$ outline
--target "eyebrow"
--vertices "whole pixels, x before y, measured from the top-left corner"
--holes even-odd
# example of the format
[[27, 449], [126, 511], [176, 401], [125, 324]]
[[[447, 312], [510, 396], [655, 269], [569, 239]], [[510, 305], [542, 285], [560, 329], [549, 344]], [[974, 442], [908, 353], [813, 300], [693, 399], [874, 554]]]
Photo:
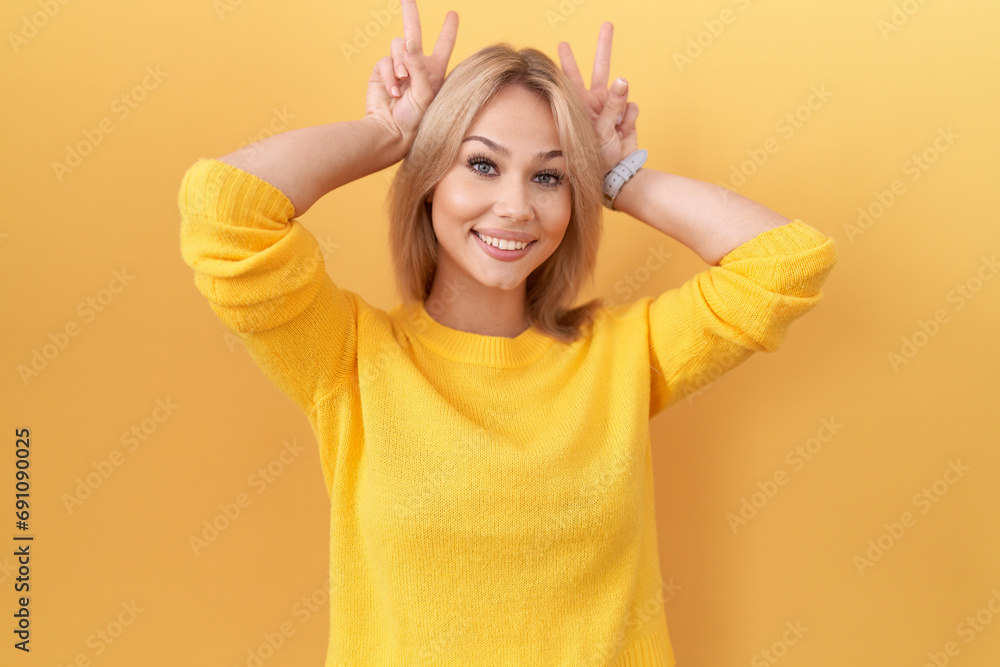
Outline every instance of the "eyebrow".
[[[462, 143], [472, 140], [478, 140], [493, 150], [505, 156], [510, 157], [510, 151], [505, 147], [487, 138], [477, 135], [473, 135], [463, 139]], [[537, 160], [548, 160], [564, 156], [562, 150], [552, 150], [550, 151], [540, 151], [533, 156]]]

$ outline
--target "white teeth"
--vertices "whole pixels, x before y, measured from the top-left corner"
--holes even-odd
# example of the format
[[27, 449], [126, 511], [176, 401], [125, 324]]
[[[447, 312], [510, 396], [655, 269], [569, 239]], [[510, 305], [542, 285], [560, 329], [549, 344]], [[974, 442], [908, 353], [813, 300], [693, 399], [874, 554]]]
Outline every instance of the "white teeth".
[[487, 236], [482, 234], [477, 231], [473, 230], [479, 238], [483, 240], [486, 243], [498, 248], [506, 250], [518, 250], [525, 247], [529, 244], [527, 243], [515, 241], [510, 241]]

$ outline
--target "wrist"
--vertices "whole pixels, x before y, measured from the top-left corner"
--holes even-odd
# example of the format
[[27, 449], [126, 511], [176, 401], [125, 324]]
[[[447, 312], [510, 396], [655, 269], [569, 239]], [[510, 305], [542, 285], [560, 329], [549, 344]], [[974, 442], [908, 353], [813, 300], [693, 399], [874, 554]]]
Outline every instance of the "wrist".
[[657, 171], [649, 168], [644, 167], [639, 169], [635, 176], [628, 181], [621, 189], [614, 201], [614, 211], [624, 213], [643, 222], [648, 214], [649, 194], [648, 187]]
[[647, 159], [649, 153], [644, 149], [639, 149], [632, 152], [609, 170], [605, 176], [603, 188], [603, 200], [604, 206], [612, 210], [618, 210], [615, 205], [615, 201], [624, 187], [638, 172]]
[[379, 171], [395, 164], [404, 158], [412, 144], [413, 137], [407, 137], [397, 126], [391, 126], [376, 116], [366, 115], [360, 122], [367, 124], [373, 133], [373, 136], [377, 137], [372, 155], [374, 159], [379, 160], [380, 166], [374, 171]]

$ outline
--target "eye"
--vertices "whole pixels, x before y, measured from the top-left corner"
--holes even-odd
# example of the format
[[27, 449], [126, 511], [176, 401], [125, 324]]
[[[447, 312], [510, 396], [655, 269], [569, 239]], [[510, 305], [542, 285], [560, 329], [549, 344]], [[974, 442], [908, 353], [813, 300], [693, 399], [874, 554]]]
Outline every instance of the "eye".
[[[474, 164], [474, 168], [482, 173], [489, 173], [489, 169], [493, 166], [483, 162], [478, 162]], [[477, 168], [481, 166], [486, 167], [485, 170]]]
[[565, 181], [565, 176], [559, 172], [554, 170], [548, 170], [538, 174], [538, 178], [549, 179], [540, 183], [544, 186], [553, 188], [558, 187]]
[[[467, 162], [468, 166], [472, 172], [483, 177], [493, 177], [490, 173], [490, 169], [497, 169], [496, 163], [483, 154], [477, 154], [469, 157]], [[535, 178], [539, 179], [538, 184], [547, 189], [554, 189], [559, 187], [565, 182], [566, 176], [558, 171], [553, 169], [549, 169], [538, 173]]]
[[[484, 155], [478, 154], [469, 157], [468, 164], [471, 170], [481, 175], [488, 175], [490, 168], [496, 169], [496, 164]], [[481, 166], [486, 167], [485, 170], [478, 168]]]

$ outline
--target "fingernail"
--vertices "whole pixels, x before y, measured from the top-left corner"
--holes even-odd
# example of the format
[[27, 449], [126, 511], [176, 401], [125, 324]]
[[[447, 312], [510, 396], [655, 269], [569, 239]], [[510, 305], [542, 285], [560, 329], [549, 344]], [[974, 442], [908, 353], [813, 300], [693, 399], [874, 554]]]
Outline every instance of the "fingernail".
[[620, 114], [617, 119], [616, 125], [620, 125], [623, 119], [623, 114]]
[[417, 53], [416, 43], [414, 39], [406, 40], [405, 44], [407, 52], [412, 55]]
[[407, 75], [406, 69], [401, 64], [397, 69], [397, 78], [401, 79], [406, 77]]
[[398, 97], [400, 96], [400, 92], [398, 87], [394, 86], [391, 89], [391, 93], [394, 97]]
[[614, 81], [612, 87], [613, 92], [617, 95], [622, 96], [626, 93], [628, 85], [626, 80], [619, 78]]

